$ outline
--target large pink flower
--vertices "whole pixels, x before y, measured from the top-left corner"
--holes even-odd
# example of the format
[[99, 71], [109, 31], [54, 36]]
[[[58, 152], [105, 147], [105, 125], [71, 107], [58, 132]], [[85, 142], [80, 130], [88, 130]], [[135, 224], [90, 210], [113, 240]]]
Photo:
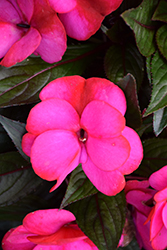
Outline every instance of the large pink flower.
[[155, 203], [156, 203], [151, 212], [149, 216], [150, 221], [151, 219], [150, 226], [150, 238], [153, 249], [158, 250], [163, 250], [167, 248], [167, 166], [165, 166], [159, 170], [155, 172], [150, 176], [149, 181], [150, 185], [155, 189], [159, 191], [154, 196]]
[[69, 76], [57, 79], [51, 82], [41, 91], [40, 96], [42, 102], [36, 105], [30, 112], [27, 122], [26, 128], [28, 133], [24, 135], [22, 143], [23, 150], [31, 159], [32, 166], [36, 174], [42, 178], [50, 181], [57, 180], [56, 185], [51, 189], [53, 190], [59, 186], [70, 172], [74, 170], [80, 162], [84, 172], [98, 190], [107, 195], [115, 195], [121, 191], [125, 185], [124, 175], [132, 173], [139, 165], [143, 156], [142, 145], [140, 139], [135, 131], [130, 128], [125, 126], [125, 121], [124, 114], [126, 110], [126, 102], [124, 94], [118, 87], [108, 80], [99, 78], [90, 78], [86, 80], [79, 76]]
[[[58, 17], [56, 12], [52, 9], [47, 0], [4, 0], [0, 2], [0, 58], [4, 57], [0, 64], [7, 67], [11, 66], [25, 59], [33, 53], [38, 54], [42, 57], [41, 58], [47, 62], [51, 63], [59, 61], [62, 57], [66, 49], [66, 33], [63, 25]], [[59, 2], [58, 7], [59, 14], [66, 10], [61, 11], [61, 7]], [[73, 8], [73, 6], [70, 7], [72, 8], [66, 7], [67, 11]]]
[[150, 231], [150, 225], [149, 223], [145, 224], [146, 221], [151, 210], [151, 206], [149, 206], [153, 204], [153, 197], [156, 192], [155, 190], [149, 188], [149, 183], [146, 179], [146, 181], [141, 181], [133, 180], [127, 182], [125, 188], [126, 200], [128, 204], [132, 205], [132, 215], [133, 219], [136, 229], [136, 237], [138, 241], [140, 248], [144, 247], [144, 249], [149, 250], [153, 250], [149, 239]]
[[26, 216], [23, 221], [23, 225], [20, 226], [7, 232], [2, 241], [2, 246], [3, 250], [65, 250], [99, 250], [88, 237], [83, 233], [75, 222], [75, 216], [70, 212], [65, 210], [51, 209], [48, 210], [39, 210], [31, 213]]

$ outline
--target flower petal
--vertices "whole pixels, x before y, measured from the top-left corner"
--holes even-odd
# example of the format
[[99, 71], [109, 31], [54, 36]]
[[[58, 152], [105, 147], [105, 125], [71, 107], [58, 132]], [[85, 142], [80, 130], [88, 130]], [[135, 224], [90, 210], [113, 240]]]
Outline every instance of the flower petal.
[[86, 100], [85, 104], [87, 104], [92, 101], [95, 100], [100, 100], [105, 102], [112, 106], [114, 108], [115, 108], [123, 114], [121, 115], [124, 115], [126, 110], [126, 101], [125, 96], [123, 92], [120, 88], [110, 81], [106, 79], [93, 77], [86, 80], [85, 92], [86, 94]]
[[76, 7], [71, 11], [67, 13], [61, 14], [59, 14], [60, 19], [62, 22], [68, 35], [73, 38], [79, 40], [86, 40], [91, 36], [96, 33], [97, 30], [99, 29], [104, 18], [101, 14], [94, 9], [88, 1], [80, 1], [79, 1]]
[[10, 48], [1, 62], [1, 65], [7, 67], [9, 67], [15, 64], [24, 60], [25, 59], [34, 52], [37, 47], [38, 47], [41, 40], [41, 37], [38, 31], [32, 27], [31, 27], [25, 35], [19, 40], [13, 44], [11, 48]]
[[35, 244], [31, 242], [27, 239], [27, 236], [32, 236], [33, 234], [26, 230], [23, 226], [20, 226], [15, 229], [10, 230], [4, 237], [2, 241], [2, 245], [4, 250], [16, 250], [20, 249], [27, 250], [32, 250], [34, 248]]
[[159, 170], [153, 173], [149, 178], [149, 182], [152, 187], [157, 190], [159, 190], [163, 189], [167, 187], [167, 181], [166, 183], [167, 177], [167, 166], [162, 167], [160, 170]]
[[83, 78], [79, 76], [68, 76], [60, 78], [52, 81], [43, 88], [39, 95], [41, 100], [44, 100], [52, 98], [56, 98], [63, 99], [70, 103], [76, 110], [79, 114], [81, 114], [83, 103], [82, 93], [84, 92], [84, 88], [86, 80]]
[[166, 203], [163, 209], [162, 213], [162, 217], [164, 225], [166, 228], [167, 231], [167, 203]]
[[133, 171], [137, 169], [143, 157], [143, 149], [141, 141], [137, 133], [132, 129], [128, 127], [124, 127], [126, 128], [122, 131], [122, 135], [126, 138], [130, 145], [130, 155], [126, 162], [119, 168], [121, 169], [119, 169], [122, 174], [129, 174], [133, 172]]
[[167, 248], [167, 231], [165, 227], [163, 227], [159, 232], [159, 234], [153, 239], [151, 243], [153, 248], [154, 249], [163, 250]]
[[17, 24], [21, 22], [21, 20], [20, 16], [17, 11], [13, 5], [13, 4], [6, 0], [2, 0], [4, 1], [0, 1], [0, 13], [1, 21], [10, 23], [10, 24], [14, 23], [12, 24]]
[[104, 171], [112, 171], [121, 167], [122, 164], [126, 161], [129, 156], [130, 151], [130, 147], [128, 141], [122, 136], [114, 137], [116, 138], [99, 139], [89, 136], [87, 141], [86, 144], [87, 152], [90, 158], [95, 165], [100, 169]]
[[33, 17], [31, 21], [31, 25], [37, 29], [41, 35], [42, 39], [40, 44], [37, 49], [36, 48], [35, 54], [39, 54], [43, 60], [49, 63], [53, 63], [61, 60], [63, 55], [65, 52], [67, 47], [66, 42], [67, 38], [66, 37], [66, 33], [64, 27], [58, 17], [54, 10], [52, 9], [47, 1], [41, 0], [36, 0], [34, 3], [34, 12]]
[[31, 148], [33, 144], [36, 137], [37, 136], [29, 133], [26, 133], [22, 138], [22, 149], [24, 153], [30, 157], [31, 152]]
[[164, 226], [162, 218], [162, 213], [164, 206], [166, 202], [164, 201], [165, 202], [157, 203], [155, 206], [155, 207], [154, 213], [151, 218], [150, 231], [150, 238], [151, 242], [155, 237], [157, 237], [160, 231], [163, 227]]
[[32, 166], [36, 174], [42, 178], [49, 181], [56, 180], [57, 178], [57, 182], [53, 189], [58, 187], [72, 170], [76, 168], [79, 163], [80, 151], [81, 151], [79, 143], [75, 133], [69, 131], [57, 130], [51, 130], [43, 133], [36, 138], [32, 147], [31, 152], [31, 158]]
[[49, 245], [39, 245], [41, 244], [37, 245], [32, 249], [35, 250], [64, 250], [64, 246]]
[[82, 166], [83, 170], [89, 179], [98, 190], [106, 195], [110, 196], [115, 195], [120, 192], [124, 188], [125, 184], [125, 180], [123, 175], [117, 170], [109, 172], [103, 171], [98, 168], [91, 160], [89, 157], [87, 161], [85, 164], [83, 162]]
[[16, 27], [16, 25], [3, 22], [0, 22], [0, 35], [1, 33], [0, 40], [0, 45], [1, 43], [0, 50], [0, 58], [4, 57], [7, 52], [13, 44], [19, 40], [22, 36], [24, 32], [20, 30]]
[[[76, 241], [72, 243], [70, 243], [64, 246], [64, 250], [75, 250], [73, 249], [78, 250], [93, 250], [93, 248], [86, 242], [82, 240], [83, 241]], [[99, 250], [96, 248], [95, 248], [95, 249]]]
[[49, 0], [50, 6], [58, 13], [65, 13], [71, 11], [76, 5], [77, 1], [75, 0], [69, 0], [71, 1], [67, 0]]
[[17, 2], [24, 16], [25, 18], [26, 16], [26, 21], [29, 23], [33, 14], [34, 8], [34, 0], [17, 0]]
[[156, 202], [159, 202], [167, 200], [167, 187], [165, 188], [164, 189], [160, 191], [155, 194], [154, 199]]
[[117, 110], [108, 104], [102, 101], [96, 100], [94, 100], [87, 105], [83, 111], [82, 116], [81, 114], [81, 119], [80, 124], [81, 122], [81, 127], [87, 131], [89, 135], [100, 139], [101, 138], [109, 138], [114, 137], [121, 134], [121, 133], [125, 126], [125, 119], [123, 115]]
[[[113, 1], [109, 0], [91, 0], [91, 6], [97, 11], [103, 15], [107, 15], [114, 11], [119, 7], [123, 0], [111, 0]], [[89, 0], [86, 0], [86, 2], [89, 2]], [[81, 1], [83, 0], [79, 0]]]
[[131, 190], [135, 190], [133, 189], [138, 190], [143, 190], [149, 187], [149, 183], [148, 180], [139, 181], [137, 180], [130, 180], [126, 182], [125, 191], [125, 193], [129, 192]]
[[49, 99], [38, 104], [33, 108], [31, 110], [28, 117], [27, 122], [26, 128], [28, 132], [29, 132], [36, 135], [43, 133], [45, 131], [55, 129], [60, 129], [73, 131], [77, 131], [80, 129], [79, 122], [79, 117], [77, 113], [73, 107], [67, 102], [65, 100], [55, 99]]
[[53, 234], [59, 230], [62, 226], [76, 220], [75, 216], [70, 212], [66, 210], [52, 209], [48, 209], [44, 210], [38, 210], [34, 212], [27, 214], [23, 221], [23, 225], [26, 229], [34, 234], [41, 235], [48, 235]]

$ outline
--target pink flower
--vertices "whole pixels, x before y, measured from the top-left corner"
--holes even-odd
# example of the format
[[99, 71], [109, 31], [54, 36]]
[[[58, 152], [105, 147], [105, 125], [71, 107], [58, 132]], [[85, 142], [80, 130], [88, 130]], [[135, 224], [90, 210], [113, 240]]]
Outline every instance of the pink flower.
[[[47, 0], [4, 0], [0, 2], [0, 31], [1, 35], [0, 38], [0, 58], [4, 57], [0, 64], [3, 66], [9, 67], [25, 59], [33, 53], [37, 55], [39, 54], [44, 61], [51, 63], [59, 61], [62, 57], [66, 49], [66, 33], [63, 25], [58, 17], [56, 12], [51, 8]], [[61, 7], [59, 7], [57, 11], [61, 12]], [[69, 12], [69, 7], [67, 9]]]
[[108, 80], [99, 78], [90, 78], [86, 80], [79, 76], [70, 76], [57, 79], [51, 82], [41, 91], [40, 96], [42, 102], [36, 105], [30, 112], [27, 122], [26, 128], [28, 133], [23, 136], [22, 145], [23, 150], [31, 159], [32, 166], [36, 174], [49, 181], [57, 180], [56, 185], [51, 189], [52, 191], [59, 186], [70, 172], [71, 172], [81, 163], [84, 172], [96, 188], [103, 193], [107, 195], [115, 195], [121, 191], [125, 185], [124, 175], [132, 173], [139, 165], [143, 155], [142, 146], [140, 139], [135, 131], [130, 128], [125, 126], [125, 121], [124, 114], [126, 110], [126, 102], [124, 94], [118, 87]]
[[[66, 30], [67, 34], [67, 35], [78, 40], [85, 40], [87, 39], [94, 34], [100, 28], [101, 24], [105, 17], [107, 15], [114, 11], [119, 7], [123, 0], [73, 0], [73, 2], [75, 1], [77, 6], [67, 13], [63, 13], [59, 15], [59, 17], [63, 24]], [[54, 9], [54, 5], [56, 11], [56, 7], [55, 0], [49, 0], [50, 4], [52, 4], [52, 5]]]
[[149, 188], [149, 182], [147, 181], [141, 181], [133, 180], [127, 182], [125, 188], [126, 199], [127, 203], [133, 206], [132, 209], [132, 215], [133, 219], [136, 229], [136, 235], [140, 248], [144, 247], [144, 249], [149, 250], [153, 250], [149, 238], [149, 234], [150, 227], [149, 223], [145, 224], [145, 223], [150, 212], [152, 208], [150, 206], [153, 202], [153, 197], [156, 192], [156, 191]]
[[162, 250], [167, 248], [167, 166], [165, 166], [159, 170], [155, 172], [150, 176], [149, 181], [150, 185], [155, 189], [159, 191], [155, 194], [154, 199], [156, 203], [151, 212], [149, 216], [150, 222], [150, 238], [153, 249], [158, 250]]
[[23, 221], [23, 225], [17, 227], [17, 228], [9, 230], [4, 237], [2, 241], [2, 246], [3, 250], [71, 250], [75, 249], [82, 250], [99, 250], [90, 239], [83, 233], [75, 222], [75, 216], [70, 212], [65, 210], [51, 209], [48, 210], [40, 210], [30, 213], [25, 217]]

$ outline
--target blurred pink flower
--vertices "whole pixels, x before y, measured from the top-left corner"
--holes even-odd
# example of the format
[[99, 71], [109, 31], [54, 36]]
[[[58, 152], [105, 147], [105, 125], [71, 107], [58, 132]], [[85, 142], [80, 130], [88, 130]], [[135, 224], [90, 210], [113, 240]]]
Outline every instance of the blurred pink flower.
[[23, 221], [23, 225], [17, 227], [17, 228], [9, 230], [4, 237], [2, 241], [2, 249], [5, 250], [58, 250], [99, 250], [94, 244], [81, 230], [75, 222], [75, 216], [70, 212], [65, 210], [51, 209], [48, 210], [39, 210], [31, 213], [26, 216]]
[[145, 224], [146, 221], [151, 210], [152, 209], [150, 205], [154, 204], [153, 203], [153, 197], [156, 192], [155, 190], [149, 188], [149, 182], [147, 181], [141, 181], [133, 180], [127, 182], [125, 188], [126, 199], [127, 203], [133, 206], [132, 209], [132, 215], [133, 219], [136, 229], [136, 237], [140, 247], [141, 249], [142, 247], [146, 250], [153, 250], [151, 243], [149, 239], [150, 231], [150, 223]]
[[[51, 63], [55, 62], [60, 61], [66, 49], [66, 33], [63, 25], [58, 17], [56, 12], [51, 8], [47, 0], [4, 0], [0, 2], [0, 34], [1, 32], [0, 41], [0, 58], [4, 57], [0, 64], [3, 66], [9, 67], [25, 59], [33, 53], [37, 55], [39, 54], [44, 61]], [[60, 12], [61, 14], [61, 7]]]
[[125, 120], [124, 116], [126, 109], [126, 102], [124, 94], [120, 88], [108, 80], [99, 78], [90, 78], [86, 80], [79, 76], [69, 76], [57, 79], [51, 82], [41, 91], [40, 96], [42, 102], [36, 105], [30, 112], [27, 122], [26, 128], [28, 133], [23, 136], [22, 145], [23, 150], [31, 159], [32, 166], [36, 174], [49, 181], [57, 180], [56, 185], [50, 190], [52, 191], [59, 186], [70, 172], [71, 172], [81, 163], [84, 172], [96, 188], [103, 193], [107, 195], [115, 195], [121, 191], [125, 185], [124, 175], [132, 173], [139, 165], [142, 159], [143, 155], [142, 145], [139, 137], [135, 131], [130, 128], [125, 126]]
[[154, 197], [155, 205], [152, 210], [149, 216], [150, 224], [150, 239], [153, 249], [158, 250], [163, 250], [167, 248], [167, 166], [164, 166], [164, 167], [157, 171], [152, 174], [149, 179], [149, 182], [152, 187], [158, 191], [155, 195]]

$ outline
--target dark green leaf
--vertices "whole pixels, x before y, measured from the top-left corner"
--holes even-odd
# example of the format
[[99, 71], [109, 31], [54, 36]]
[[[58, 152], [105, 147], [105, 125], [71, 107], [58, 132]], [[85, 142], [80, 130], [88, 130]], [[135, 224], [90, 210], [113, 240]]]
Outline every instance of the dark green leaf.
[[154, 113], [153, 125], [154, 131], [157, 137], [163, 130], [163, 129], [167, 127], [167, 107], [164, 108], [159, 110], [155, 112]]
[[153, 87], [151, 99], [150, 103], [144, 115], [145, 116], [146, 116], [158, 110], [167, 106], [167, 83], [167, 61], [160, 55], [158, 51], [154, 54], [150, 64], [150, 68], [152, 79]]
[[81, 165], [79, 165], [72, 173], [70, 179], [66, 193], [61, 205], [60, 208], [63, 208], [71, 203], [89, 196], [94, 194], [98, 192], [97, 190], [89, 180], [86, 176], [82, 169]]
[[137, 48], [132, 44], [126, 44], [126, 46], [116, 45], [111, 46], [109, 50], [107, 52], [105, 58], [105, 71], [107, 76], [111, 81], [115, 83], [121, 80], [127, 73], [131, 73], [136, 79], [138, 85], [139, 87], [141, 83], [143, 78], [143, 74], [144, 66], [143, 59]]
[[156, 39], [158, 47], [163, 56], [167, 59], [167, 24], [165, 25], [164, 25], [160, 28], [158, 30], [156, 34]]
[[0, 122], [8, 134], [9, 136], [12, 140], [19, 152], [27, 161], [29, 161], [29, 157], [27, 155], [26, 156], [22, 150], [21, 144], [23, 133], [24, 135], [26, 131], [25, 128], [25, 124], [12, 120], [0, 115]]
[[4, 206], [15, 203], [16, 201], [25, 196], [38, 186], [42, 181], [33, 171], [31, 167], [22, 157], [18, 152], [8, 152], [10, 153], [0, 154], [0, 206]]
[[78, 225], [81, 229], [97, 246], [99, 250], [116, 250], [123, 228], [125, 222], [126, 210], [126, 205], [124, 192], [119, 193], [115, 196], [106, 196], [99, 192], [89, 197], [76, 202], [70, 205], [70, 211], [72, 211], [76, 217]]
[[154, 36], [156, 28], [156, 23], [153, 21], [151, 19], [158, 3], [158, 0], [143, 0], [143, 1], [140, 6], [134, 9], [130, 9], [126, 11], [122, 14], [122, 16], [125, 21], [131, 28], [135, 34], [136, 42], [140, 52], [142, 55], [147, 56], [151, 55], [155, 50]]
[[44, 86], [49, 82], [59, 77], [70, 75], [78, 74], [82, 74], [86, 67], [93, 57], [90, 51], [95, 47], [91, 45], [82, 45], [78, 46], [69, 47], [64, 55], [63, 60], [58, 63], [54, 64], [49, 64], [45, 62], [39, 57], [30, 57], [22, 62], [17, 64], [12, 67], [8, 68], [0, 67], [0, 105], [1, 107], [14, 105], [25, 104], [36, 102], [39, 100], [39, 93]]
[[155, 138], [153, 139], [149, 139], [143, 142], [144, 153], [144, 157], [142, 162], [140, 166], [135, 172], [135, 173], [148, 178], [152, 173], [158, 170], [165, 165], [166, 165], [167, 161], [167, 139], [163, 139]]
[[159, 4], [152, 18], [152, 20], [156, 20], [160, 21], [167, 22], [167, 4], [166, 0], [160, 0]]
[[139, 106], [137, 93], [136, 84], [135, 78], [130, 74], [129, 74], [126, 76], [118, 82], [118, 86], [122, 88], [125, 94], [127, 102], [127, 108], [126, 117], [127, 125], [133, 128], [138, 128], [140, 127], [142, 123], [140, 107]]

